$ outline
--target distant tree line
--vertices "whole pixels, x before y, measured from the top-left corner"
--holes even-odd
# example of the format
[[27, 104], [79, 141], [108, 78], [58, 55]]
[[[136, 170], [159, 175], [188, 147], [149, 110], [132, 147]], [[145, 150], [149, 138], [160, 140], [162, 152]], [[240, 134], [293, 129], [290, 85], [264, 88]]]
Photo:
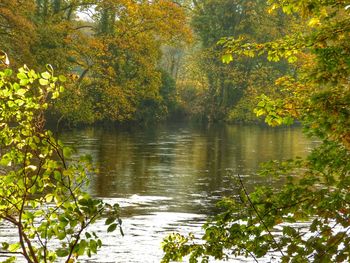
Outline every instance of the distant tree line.
[[258, 96], [265, 92], [275, 97], [281, 96], [272, 80], [294, 69], [285, 62], [271, 63], [264, 57], [250, 59], [242, 58], [235, 64], [226, 65], [220, 62], [225, 49], [217, 44], [222, 37], [244, 35], [252, 41], [268, 41], [290, 30], [296, 18], [287, 17], [281, 12], [269, 16], [266, 12], [267, 6], [266, 1], [212, 0], [145, 1], [125, 0], [42, 0], [18, 1], [3, 0], [0, 6], [0, 35], [0, 46], [9, 56], [14, 67], [26, 64], [36, 69], [44, 69], [46, 64], [51, 64], [57, 73], [69, 76], [65, 91], [61, 98], [49, 108], [50, 118], [71, 123], [93, 123], [102, 121], [123, 122], [133, 121], [144, 122], [164, 120], [173, 116], [212, 122], [217, 121], [257, 121], [253, 110], [258, 102]]

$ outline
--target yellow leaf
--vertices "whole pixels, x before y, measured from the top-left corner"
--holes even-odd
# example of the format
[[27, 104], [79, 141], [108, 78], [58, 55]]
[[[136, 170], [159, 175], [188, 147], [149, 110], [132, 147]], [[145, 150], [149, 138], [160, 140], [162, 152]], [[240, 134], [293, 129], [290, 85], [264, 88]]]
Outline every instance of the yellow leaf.
[[269, 14], [273, 13], [276, 8], [277, 10], [277, 6], [278, 5], [274, 4], [268, 9], [268, 12]]
[[222, 62], [228, 64], [233, 61], [233, 57], [232, 54], [226, 54], [222, 56]]
[[320, 22], [319, 18], [315, 17], [313, 19], [312, 17], [309, 21], [308, 25], [311, 27], [317, 26], [320, 25]]

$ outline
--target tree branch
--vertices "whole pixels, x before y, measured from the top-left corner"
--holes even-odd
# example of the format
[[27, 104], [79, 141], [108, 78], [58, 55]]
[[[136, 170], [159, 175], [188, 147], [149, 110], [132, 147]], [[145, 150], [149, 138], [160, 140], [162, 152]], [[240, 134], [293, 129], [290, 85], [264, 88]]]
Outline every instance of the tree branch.
[[239, 180], [241, 186], [244, 192], [251, 207], [252, 207], [256, 214], [259, 220], [262, 224], [269, 235], [272, 239], [278, 250], [281, 254], [283, 257], [284, 255], [284, 254], [282, 250], [276, 240], [267, 226], [263, 219], [260, 215], [257, 209], [251, 200], [249, 195], [243, 183], [242, 179], [239, 174], [237, 176]]

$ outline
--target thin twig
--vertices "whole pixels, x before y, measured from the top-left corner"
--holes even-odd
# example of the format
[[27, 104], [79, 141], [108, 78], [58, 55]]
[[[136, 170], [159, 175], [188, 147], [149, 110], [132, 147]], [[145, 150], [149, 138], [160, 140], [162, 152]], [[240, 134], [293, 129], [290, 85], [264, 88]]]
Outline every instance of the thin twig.
[[241, 186], [246, 196], [251, 207], [252, 207], [256, 214], [259, 220], [262, 224], [275, 244], [278, 250], [284, 258], [284, 256], [285, 256], [282, 250], [272, 234], [262, 218], [259, 213], [255, 206], [251, 200], [249, 195], [243, 183], [242, 179], [239, 174], [237, 176], [239, 180]]
[[259, 263], [257, 259], [252, 252], [251, 252], [247, 250], [247, 251], [254, 260], [256, 263]]

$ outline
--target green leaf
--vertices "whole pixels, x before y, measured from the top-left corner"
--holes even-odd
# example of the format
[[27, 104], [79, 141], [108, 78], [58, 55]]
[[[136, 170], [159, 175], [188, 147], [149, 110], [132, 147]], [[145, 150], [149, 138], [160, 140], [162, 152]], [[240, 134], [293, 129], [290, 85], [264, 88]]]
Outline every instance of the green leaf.
[[102, 247], [102, 242], [99, 238], [97, 241], [97, 243], [98, 247]]
[[39, 81], [40, 85], [45, 86], [49, 84], [49, 81], [45, 79], [41, 79], [43, 78], [39, 79]]
[[10, 77], [12, 75], [13, 71], [10, 69], [5, 69], [4, 72], [4, 76], [6, 77]]
[[57, 235], [57, 238], [60, 240], [64, 240], [62, 239], [66, 238], [66, 233], [64, 231], [60, 231]]
[[51, 203], [53, 201], [54, 197], [52, 193], [50, 193], [46, 195], [45, 198], [45, 199], [47, 203]]
[[266, 103], [265, 101], [258, 101], [260, 102], [256, 105], [259, 107], [265, 107]]
[[1, 263], [15, 263], [17, 259], [15, 256], [12, 256], [8, 258], [4, 261]]
[[53, 92], [52, 97], [52, 99], [55, 99], [59, 97], [59, 93], [60, 92], [57, 91]]
[[113, 223], [115, 224], [111, 224], [108, 228], [107, 231], [108, 233], [111, 232], [115, 231], [118, 225], [119, 224]]
[[8, 248], [8, 251], [11, 252], [17, 252], [20, 247], [20, 243], [13, 243], [15, 244], [10, 244]]
[[15, 100], [15, 103], [19, 106], [21, 106], [25, 104], [25, 101], [20, 99], [16, 99], [18, 100]]
[[55, 172], [54, 170], [54, 176], [55, 180], [60, 181], [62, 177], [62, 176], [60, 172], [56, 170]]
[[46, 72], [41, 73], [42, 78], [47, 79], [45, 80], [49, 80], [51, 78], [51, 74], [50, 73], [46, 71]]
[[82, 239], [84, 240], [81, 240], [77, 247], [77, 251], [78, 255], [83, 255], [85, 252], [86, 247], [87, 249], [88, 243], [85, 241], [87, 240]]
[[73, 149], [69, 147], [64, 147], [63, 149], [63, 153], [64, 157], [69, 158], [70, 158], [73, 152]]
[[7, 250], [8, 250], [9, 246], [9, 243], [5, 242], [2, 242], [2, 249]]
[[26, 73], [22, 72], [21, 72], [17, 74], [17, 78], [22, 79], [28, 79], [28, 77]]
[[66, 82], [66, 77], [62, 75], [59, 75], [58, 78], [60, 82]]
[[60, 248], [56, 250], [56, 253], [58, 257], [65, 257], [69, 255], [69, 250], [67, 249]]
[[105, 224], [105, 225], [109, 225], [114, 222], [117, 218], [118, 217], [110, 217], [106, 219]]
[[95, 240], [90, 240], [89, 245], [90, 248], [93, 253], [97, 253], [98, 244], [97, 243]]
[[19, 83], [21, 86], [25, 86], [29, 84], [28, 83], [31, 81], [28, 79], [21, 79]]

